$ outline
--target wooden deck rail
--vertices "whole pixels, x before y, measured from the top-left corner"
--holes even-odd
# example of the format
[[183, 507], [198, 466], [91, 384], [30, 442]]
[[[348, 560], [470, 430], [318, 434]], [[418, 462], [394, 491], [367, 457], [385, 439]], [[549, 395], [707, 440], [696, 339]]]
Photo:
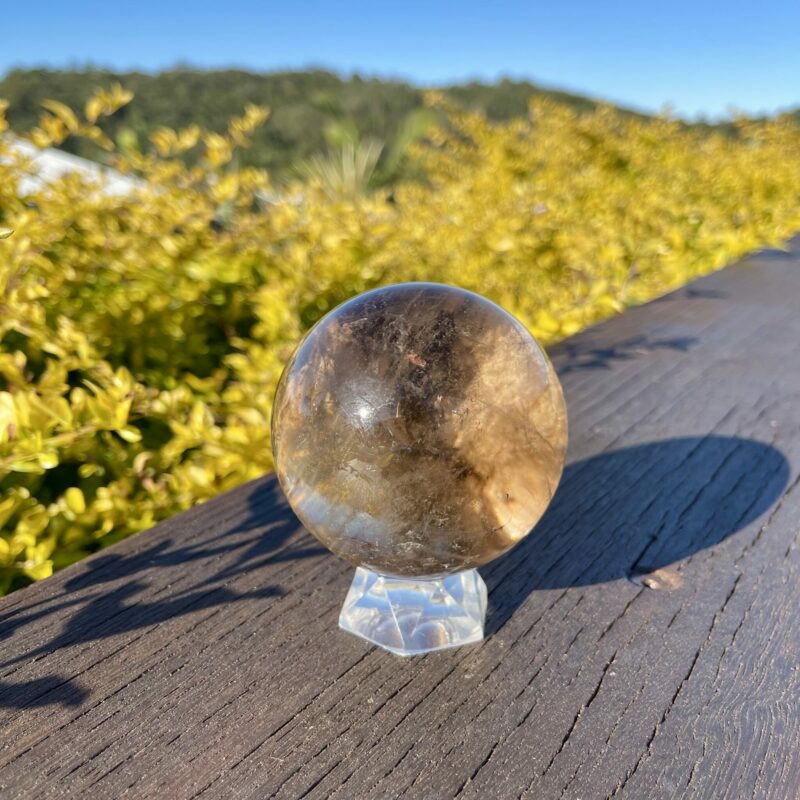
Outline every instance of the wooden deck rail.
[[406, 661], [338, 631], [335, 621], [353, 569], [325, 551], [299, 527], [271, 476], [241, 487], [0, 601], [0, 797], [163, 798], [557, 798], [798, 797], [800, 789], [800, 242], [789, 252], [767, 251], [574, 337], [553, 349], [570, 410], [571, 446], [568, 467], [558, 494], [537, 531], [512, 552], [482, 571], [491, 591], [487, 639], [484, 644]]

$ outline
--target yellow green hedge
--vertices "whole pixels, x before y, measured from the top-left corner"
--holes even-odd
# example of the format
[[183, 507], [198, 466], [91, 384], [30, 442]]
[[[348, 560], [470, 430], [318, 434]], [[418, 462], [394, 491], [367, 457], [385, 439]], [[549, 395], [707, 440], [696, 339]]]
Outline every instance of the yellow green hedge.
[[[193, 129], [157, 132], [143, 152], [128, 145], [114, 155], [117, 168], [143, 178], [141, 187], [127, 196], [109, 196], [75, 175], [21, 198], [17, 183], [30, 165], [0, 136], [0, 261], [0, 592], [49, 575], [52, 570], [270, 469], [269, 417], [276, 379], [296, 340], [327, 310], [350, 296], [377, 285], [410, 280], [438, 280], [478, 291], [507, 307], [546, 343], [667, 290], [765, 243], [778, 243], [800, 228], [800, 129], [788, 118], [740, 123], [737, 136], [700, 133], [667, 119], [633, 120], [606, 108], [583, 117], [555, 104], [532, 104], [529, 118], [497, 125], [447, 107], [433, 96], [448, 121], [412, 153], [428, 180], [396, 186], [391, 192], [337, 200], [314, 184], [274, 187], [264, 173], [236, 168], [236, 152], [266, 113], [253, 106], [221, 136]], [[130, 98], [118, 87], [93, 97], [80, 117], [59, 103], [49, 103], [33, 139], [38, 145], [58, 144], [68, 135], [85, 135], [110, 147], [95, 123]], [[191, 148], [200, 152], [199, 166], [186, 167], [180, 155]]]

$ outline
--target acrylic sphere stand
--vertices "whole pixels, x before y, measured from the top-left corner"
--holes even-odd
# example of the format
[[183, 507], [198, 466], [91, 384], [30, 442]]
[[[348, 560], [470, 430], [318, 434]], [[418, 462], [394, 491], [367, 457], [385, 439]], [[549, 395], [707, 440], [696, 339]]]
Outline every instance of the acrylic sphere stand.
[[358, 567], [340, 614], [339, 624], [341, 628], [399, 655], [417, 655], [435, 650], [482, 641], [487, 607], [487, 589], [476, 568], [437, 578], [402, 578], [386, 576], [364, 567]]
[[298, 345], [278, 384], [272, 418], [272, 440], [276, 472], [290, 505], [306, 528], [329, 549], [356, 566], [356, 573], [340, 613], [340, 627], [399, 655], [413, 655], [481, 641], [487, 609], [487, 589], [476, 568], [502, 555], [530, 533], [553, 497], [563, 468], [567, 439], [566, 411], [559, 382], [546, 355], [523, 326], [502, 308], [475, 294], [440, 284], [412, 283], [379, 288], [344, 303], [319, 321]]

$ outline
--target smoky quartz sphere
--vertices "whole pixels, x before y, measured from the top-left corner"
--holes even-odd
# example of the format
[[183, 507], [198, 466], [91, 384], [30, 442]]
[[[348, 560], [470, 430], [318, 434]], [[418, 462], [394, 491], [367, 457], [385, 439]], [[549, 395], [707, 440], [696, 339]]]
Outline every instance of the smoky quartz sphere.
[[474, 293], [445, 285], [414, 283], [385, 287], [357, 296], [325, 316], [301, 341], [279, 381], [272, 418], [272, 443], [277, 474], [290, 504], [305, 527], [333, 552], [354, 564], [390, 576], [438, 576], [479, 566], [503, 554], [529, 533], [550, 502], [562, 473], [567, 440], [566, 410], [560, 385], [548, 358], [528, 331], [502, 308]]

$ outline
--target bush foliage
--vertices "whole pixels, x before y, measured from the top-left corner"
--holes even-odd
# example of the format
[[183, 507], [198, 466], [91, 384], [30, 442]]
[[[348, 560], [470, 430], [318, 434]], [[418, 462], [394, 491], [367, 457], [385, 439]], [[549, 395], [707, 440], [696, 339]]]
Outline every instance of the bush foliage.
[[[436, 280], [478, 291], [506, 307], [547, 343], [636, 303], [640, 303], [765, 243], [778, 243], [800, 228], [800, 130], [789, 118], [739, 123], [739, 137], [699, 133], [668, 119], [639, 120], [605, 107], [581, 116], [565, 106], [535, 100], [527, 117], [495, 124], [478, 114], [459, 112], [434, 95], [449, 123], [415, 146], [413, 155], [426, 178], [372, 194], [338, 194], [312, 181], [276, 193], [265, 172], [236, 166], [236, 153], [265, 120], [266, 110], [251, 106], [222, 133], [159, 129], [143, 149], [132, 146], [114, 154], [118, 169], [139, 176], [138, 189], [116, 197], [76, 174], [22, 197], [18, 182], [31, 165], [0, 136], [0, 333], [0, 591], [12, 589], [270, 469], [269, 423], [273, 391], [283, 364], [305, 330], [336, 304], [365, 289], [399, 281]], [[119, 87], [93, 96], [80, 116], [51, 101], [31, 137], [38, 145], [57, 144], [77, 134], [111, 148], [96, 123], [130, 99]], [[181, 156], [191, 149], [193, 167]]]

